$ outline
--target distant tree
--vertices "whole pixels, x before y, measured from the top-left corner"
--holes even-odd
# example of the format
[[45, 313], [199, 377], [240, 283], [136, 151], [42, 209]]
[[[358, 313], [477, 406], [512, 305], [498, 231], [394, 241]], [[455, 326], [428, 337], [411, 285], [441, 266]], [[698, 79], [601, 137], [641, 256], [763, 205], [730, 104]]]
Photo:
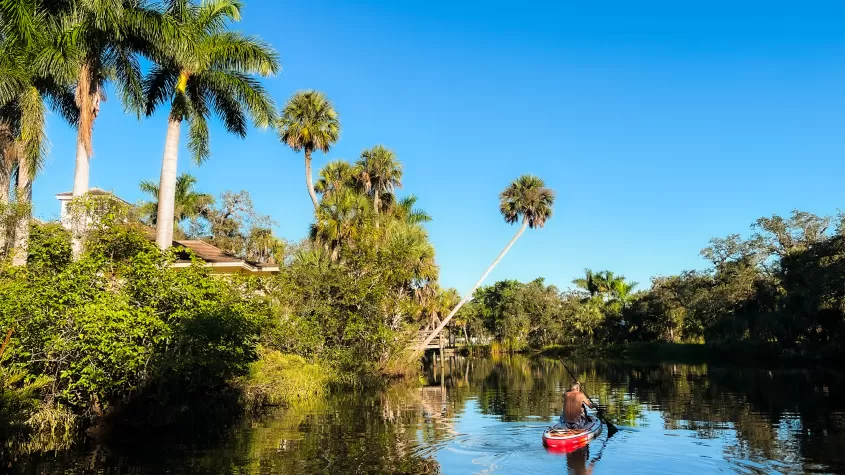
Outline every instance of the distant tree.
[[[214, 204], [213, 195], [197, 192], [194, 188], [197, 182], [196, 177], [183, 173], [176, 179], [173, 207], [173, 227], [181, 233], [180, 224], [188, 220], [200, 217]], [[157, 226], [158, 210], [158, 199], [160, 192], [158, 184], [148, 181], [142, 181], [139, 186], [141, 191], [149, 195], [152, 200], [141, 205], [141, 214], [152, 225]]]
[[394, 191], [396, 187], [401, 187], [402, 171], [401, 163], [397, 160], [395, 153], [380, 144], [370, 149], [363, 151], [356, 167], [359, 173], [364, 192], [368, 193], [373, 199], [373, 208], [376, 214], [380, 214], [387, 208], [391, 207], [395, 198]]

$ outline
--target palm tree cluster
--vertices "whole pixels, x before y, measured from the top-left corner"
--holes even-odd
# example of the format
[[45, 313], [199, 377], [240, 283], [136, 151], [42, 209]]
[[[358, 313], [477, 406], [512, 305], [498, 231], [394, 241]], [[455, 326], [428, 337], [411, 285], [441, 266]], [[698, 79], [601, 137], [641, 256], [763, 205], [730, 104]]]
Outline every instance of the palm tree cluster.
[[638, 284], [637, 282], [628, 282], [625, 277], [608, 270], [595, 272], [588, 268], [586, 268], [584, 277], [574, 279], [573, 282], [578, 288], [587, 292], [591, 298], [597, 297], [606, 302], [618, 302], [624, 307], [629, 303], [634, 294], [634, 290]]
[[[174, 201], [179, 190], [176, 166], [181, 123], [188, 124], [189, 148], [198, 163], [210, 157], [208, 120], [212, 114], [220, 118], [226, 130], [243, 138], [250, 121], [259, 128], [274, 124], [276, 116], [273, 100], [255, 77], [273, 75], [280, 69], [277, 52], [261, 40], [229, 29], [230, 24], [239, 20], [242, 4], [237, 0], [204, 0], [199, 4], [186, 0], [172, 0], [154, 5], [138, 0], [92, 0], [88, 1], [4, 0], [0, 2], [0, 205], [12, 199], [24, 209], [30, 205], [32, 179], [42, 167], [48, 148], [43, 124], [49, 107], [78, 130], [73, 195], [82, 196], [88, 191], [89, 163], [94, 152], [93, 131], [107, 83], [116, 91], [128, 113], [151, 116], [165, 102], [170, 107], [160, 183], [146, 188], [157, 193], [157, 242], [163, 249], [170, 246], [175, 225], [181, 218]], [[29, 216], [27, 211], [20, 216], [13, 232], [16, 264], [24, 263]], [[141, 67], [142, 58], [152, 64], [146, 76]]]
[[[78, 130], [73, 195], [78, 198], [88, 192], [89, 164], [94, 152], [93, 131], [108, 84], [115, 90], [125, 109], [139, 117], [152, 116], [160, 106], [168, 106], [168, 122], [159, 182], [141, 182], [142, 190], [154, 199], [144, 210], [148, 222], [156, 227], [156, 241], [161, 249], [168, 249], [180, 224], [199, 215], [213, 203], [210, 196], [194, 191], [195, 178], [177, 174], [179, 144], [184, 123], [192, 159], [199, 164], [210, 158], [209, 118], [216, 116], [229, 133], [244, 138], [250, 124], [258, 128], [275, 127], [283, 144], [304, 155], [307, 190], [316, 212], [310, 240], [333, 262], [343, 261], [344, 252], [376, 247], [391, 255], [400, 296], [410, 295], [439, 323], [431, 338], [443, 328], [527, 228], [542, 228], [551, 215], [554, 195], [539, 178], [528, 175], [520, 177], [501, 193], [500, 209], [507, 224], [521, 222], [519, 230], [480, 280], [444, 319], [439, 316], [455, 293], [446, 298], [436, 284], [438, 272], [433, 249], [423, 225], [431, 216], [416, 207], [416, 196], [397, 197], [396, 190], [402, 187], [403, 168], [393, 151], [379, 144], [362, 152], [355, 164], [336, 159], [321, 169], [316, 185], [312, 178], [313, 152], [328, 153], [339, 139], [341, 128], [337, 112], [324, 93], [308, 90], [296, 92], [279, 112], [258, 78], [276, 75], [280, 68], [278, 54], [263, 40], [229, 29], [241, 17], [240, 0], [168, 0], [154, 5], [143, 0], [0, 0], [0, 211], [7, 216], [10, 199], [26, 211], [15, 217], [12, 232], [0, 233], [0, 249], [13, 241], [15, 265], [25, 263], [32, 179], [42, 167], [47, 150], [44, 123], [47, 109], [52, 109]], [[262, 254], [274, 252], [268, 243]], [[268, 237], [262, 234], [254, 239], [261, 242]], [[434, 311], [433, 302], [444, 304]]]

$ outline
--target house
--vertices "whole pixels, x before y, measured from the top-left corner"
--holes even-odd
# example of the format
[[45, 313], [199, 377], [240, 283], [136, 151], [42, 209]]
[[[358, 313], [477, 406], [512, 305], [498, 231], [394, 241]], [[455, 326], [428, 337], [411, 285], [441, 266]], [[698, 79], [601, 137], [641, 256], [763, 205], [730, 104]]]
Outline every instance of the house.
[[[211, 244], [201, 240], [174, 240], [172, 244], [177, 254], [177, 260], [173, 265], [177, 268], [183, 268], [191, 265], [191, 253], [202, 260], [211, 270], [213, 274], [230, 275], [234, 274], [251, 275], [267, 275], [279, 273], [279, 266], [275, 264], [261, 263], [246, 260], [230, 254]], [[67, 229], [71, 230], [71, 221], [68, 207], [73, 197], [72, 192], [64, 192], [55, 195], [60, 204], [60, 223]], [[129, 206], [134, 206], [110, 192], [99, 188], [90, 188], [88, 194], [95, 196], [109, 196]], [[148, 239], [155, 240], [155, 231], [149, 227]]]

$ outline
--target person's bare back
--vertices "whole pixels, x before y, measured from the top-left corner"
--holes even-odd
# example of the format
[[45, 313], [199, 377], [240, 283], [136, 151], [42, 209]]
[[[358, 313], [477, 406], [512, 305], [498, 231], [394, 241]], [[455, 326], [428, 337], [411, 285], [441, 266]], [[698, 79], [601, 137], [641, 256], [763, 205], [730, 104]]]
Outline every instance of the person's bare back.
[[571, 426], [576, 425], [583, 426], [586, 421], [585, 416], [585, 412], [581, 405], [586, 405], [591, 408], [595, 407], [586, 396], [581, 392], [579, 383], [575, 383], [564, 395], [564, 422]]

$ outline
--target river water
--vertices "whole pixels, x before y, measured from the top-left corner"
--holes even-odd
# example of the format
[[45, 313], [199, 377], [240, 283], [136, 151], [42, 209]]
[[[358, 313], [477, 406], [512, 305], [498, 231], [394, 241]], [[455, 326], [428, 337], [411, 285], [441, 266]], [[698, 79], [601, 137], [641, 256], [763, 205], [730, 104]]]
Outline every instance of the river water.
[[841, 372], [807, 368], [771, 369], [704, 364], [644, 363], [597, 361], [567, 361], [590, 395], [610, 408], [610, 415], [620, 430], [609, 438], [607, 429], [586, 448], [567, 454], [549, 452], [541, 444], [541, 433], [560, 414], [563, 391], [570, 381], [560, 361], [515, 356], [498, 358], [455, 358], [428, 367], [422, 385], [400, 384], [380, 393], [335, 395], [326, 400], [294, 408], [275, 410], [260, 418], [236, 423], [209, 434], [185, 434], [87, 445], [75, 451], [22, 458], [7, 467], [12, 473], [41, 474], [185, 474], [359, 474], [368, 473], [411, 474], [570, 473], [575, 474], [648, 473], [845, 473], [845, 375]]

